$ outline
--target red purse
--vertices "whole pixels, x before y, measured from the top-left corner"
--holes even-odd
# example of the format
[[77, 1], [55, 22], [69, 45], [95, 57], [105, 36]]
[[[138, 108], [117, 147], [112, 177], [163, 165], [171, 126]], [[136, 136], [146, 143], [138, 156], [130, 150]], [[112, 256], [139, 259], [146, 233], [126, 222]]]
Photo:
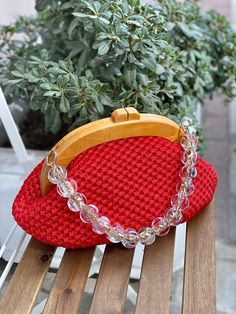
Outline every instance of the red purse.
[[214, 168], [197, 154], [197, 137], [189, 132], [186, 127], [180, 127], [169, 119], [155, 115], [145, 114], [140, 115], [132, 109], [118, 109], [113, 113], [112, 118], [103, 119], [83, 126], [65, 136], [49, 153], [46, 159], [35, 168], [25, 181], [13, 204], [13, 215], [18, 224], [28, 233], [34, 237], [48, 244], [70, 248], [88, 247], [100, 244], [121, 242], [126, 248], [133, 248], [139, 242], [145, 245], [151, 245], [157, 237], [167, 234], [170, 228], [191, 219], [209, 204], [213, 197], [217, 182], [217, 176]]

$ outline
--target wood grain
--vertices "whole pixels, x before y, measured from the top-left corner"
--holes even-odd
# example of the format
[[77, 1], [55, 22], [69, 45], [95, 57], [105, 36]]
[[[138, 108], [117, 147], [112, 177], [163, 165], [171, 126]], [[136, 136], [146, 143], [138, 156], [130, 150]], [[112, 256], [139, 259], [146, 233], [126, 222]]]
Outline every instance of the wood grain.
[[113, 121], [117, 123], [129, 120], [139, 120], [140, 118], [140, 114], [136, 109], [131, 107], [126, 107], [128, 108], [123, 108], [117, 109], [113, 111], [111, 117]]
[[158, 237], [155, 242], [155, 243], [150, 246], [145, 248], [144, 257], [142, 267], [140, 283], [137, 300], [135, 314], [142, 314], [146, 313], [151, 314], [166, 314], [170, 312], [170, 303], [171, 285], [173, 269], [173, 260], [175, 236], [175, 228], [172, 228], [167, 236], [163, 237]]
[[37, 240], [32, 238], [10, 282], [1, 304], [0, 305], [0, 313], [15, 314], [26, 314], [31, 313], [33, 306], [35, 300], [40, 289], [45, 276], [48, 270], [50, 263], [55, 251], [55, 248], [48, 245], [42, 243]]
[[216, 314], [216, 290], [215, 267], [215, 226], [214, 205], [212, 202], [209, 206], [188, 223], [187, 230], [185, 260], [184, 285], [183, 294], [183, 306], [182, 313], [185, 314]]
[[[84, 151], [94, 146], [114, 140], [138, 136], [158, 136], [166, 138], [174, 142], [179, 142], [179, 139], [182, 137], [183, 133], [179, 126], [174, 121], [162, 116], [151, 114], [138, 114], [139, 119], [135, 119], [135, 113], [132, 109], [130, 113], [125, 119], [129, 119], [118, 123], [111, 118], [102, 119], [85, 125], [69, 133], [57, 143], [54, 147], [56, 149], [58, 157], [57, 164], [67, 167], [71, 160]], [[41, 194], [44, 196], [49, 192], [53, 185], [48, 181], [47, 174], [49, 169], [44, 162], [41, 173], [40, 186]], [[115, 114], [117, 121], [119, 120], [119, 115]], [[123, 120], [124, 116], [123, 110], [121, 113]]]
[[61, 263], [58, 271], [51, 291], [44, 310], [43, 314], [49, 314], [53, 313], [62, 314], [67, 313], [72, 314], [76, 314], [78, 310], [80, 304], [84, 289], [88, 276], [89, 271], [94, 254], [95, 248], [71, 250], [66, 250]]
[[103, 259], [95, 289], [91, 306], [89, 314], [111, 314], [122, 313], [127, 291], [129, 280], [130, 273], [134, 251], [133, 249], [127, 249], [123, 247], [120, 243], [119, 245], [111, 245], [106, 246], [106, 247]]

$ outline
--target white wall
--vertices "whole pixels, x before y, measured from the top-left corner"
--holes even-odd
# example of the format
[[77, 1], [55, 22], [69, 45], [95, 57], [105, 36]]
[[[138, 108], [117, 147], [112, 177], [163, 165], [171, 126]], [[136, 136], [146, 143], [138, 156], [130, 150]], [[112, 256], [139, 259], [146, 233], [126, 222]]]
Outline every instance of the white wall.
[[17, 16], [22, 15], [30, 15], [34, 14], [35, 10], [34, 9], [35, 1], [33, 0], [0, 0], [0, 24], [8, 24], [14, 21]]
[[231, 0], [231, 17], [230, 15], [231, 19], [231, 22], [234, 29], [236, 32], [236, 0]]

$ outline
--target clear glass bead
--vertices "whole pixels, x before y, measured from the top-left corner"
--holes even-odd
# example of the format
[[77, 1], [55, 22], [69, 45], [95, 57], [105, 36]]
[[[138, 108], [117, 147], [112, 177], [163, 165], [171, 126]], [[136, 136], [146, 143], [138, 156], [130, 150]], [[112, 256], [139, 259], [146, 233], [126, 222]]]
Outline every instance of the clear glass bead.
[[163, 217], [158, 217], [154, 219], [152, 223], [152, 227], [154, 230], [156, 235], [160, 236], [164, 236], [167, 235], [170, 229], [170, 227]]
[[[113, 225], [110, 232], [107, 235], [107, 239], [113, 243], [119, 243], [121, 241], [124, 231], [123, 227], [119, 224], [117, 223]], [[112, 231], [113, 230], [115, 231]]]
[[58, 184], [57, 187], [57, 191], [59, 195], [66, 198], [73, 194], [77, 191], [77, 184], [75, 180], [71, 178], [67, 178], [67, 180]]
[[97, 222], [93, 223], [92, 229], [95, 233], [99, 234], [103, 234], [106, 233], [107, 229], [110, 227], [110, 223], [109, 219], [105, 216], [101, 216], [101, 217], [97, 219]]
[[177, 207], [180, 202], [180, 195], [178, 194], [174, 194], [176, 195], [172, 196], [171, 200], [171, 204], [173, 207]]
[[188, 198], [187, 197], [179, 204], [178, 208], [180, 211], [184, 211], [185, 210], [189, 207], [189, 203], [190, 203]]
[[183, 166], [180, 171], [179, 175], [182, 179], [186, 179], [184, 178], [188, 177], [188, 172], [189, 174], [188, 167], [187, 166]]
[[175, 219], [178, 214], [178, 210], [174, 207], [172, 207], [168, 209], [165, 214], [164, 217], [168, 219], [169, 222], [173, 220], [171, 219]]
[[197, 169], [195, 167], [191, 167], [189, 170], [189, 176], [192, 180], [193, 179], [197, 176]]
[[195, 186], [192, 184], [191, 184], [187, 186], [186, 190], [189, 196], [192, 195], [195, 190]]
[[182, 167], [179, 174], [182, 179], [185, 179], [189, 177], [189, 178], [194, 179], [197, 175], [197, 169], [195, 167], [191, 167], [186, 166]]
[[138, 233], [139, 233], [140, 243], [144, 245], [150, 245], [154, 242], [156, 237], [155, 234], [155, 233], [152, 228], [146, 227], [142, 228], [141, 228]]
[[192, 149], [196, 150], [198, 146], [198, 137], [194, 134], [187, 134], [188, 141], [189, 141], [192, 148]]
[[123, 238], [121, 241], [123, 245], [127, 248], [134, 248], [138, 242], [139, 239], [138, 234], [136, 230], [131, 228], [129, 228], [124, 231], [124, 234], [129, 237], [129, 239]]
[[67, 176], [67, 171], [65, 167], [61, 166], [54, 166], [53, 168], [49, 169], [48, 174], [48, 179], [51, 183], [56, 184], [57, 184], [63, 180], [65, 180]]
[[176, 217], [175, 221], [172, 222], [174, 227], [175, 226], [176, 226], [182, 223], [183, 219], [183, 216], [181, 212], [180, 211]]
[[182, 213], [175, 208], [171, 208], [169, 209], [168, 209], [165, 215], [165, 216], [168, 220], [168, 221], [171, 226], [175, 226], [182, 222], [182, 217], [183, 219]]
[[197, 161], [198, 156], [196, 152], [197, 151], [195, 151], [191, 149], [188, 150], [183, 152], [182, 155], [181, 161], [186, 165], [191, 166], [195, 165]]
[[80, 213], [80, 219], [85, 223], [91, 223], [91, 216], [96, 217], [94, 218], [98, 217], [99, 212], [98, 208], [94, 205], [90, 204], [85, 207], [85, 206], [81, 208]]
[[180, 145], [184, 148], [182, 149], [186, 149], [190, 147], [188, 138], [187, 138], [185, 134], [181, 139], [180, 141]]
[[195, 150], [197, 149], [198, 145], [198, 137], [196, 135], [192, 134], [189, 134], [191, 133], [185, 135], [181, 138], [180, 142], [181, 146], [185, 149], [190, 148], [190, 147]]
[[176, 191], [179, 193], [180, 192], [185, 194], [189, 196], [192, 195], [195, 189], [194, 185], [192, 183], [192, 179], [190, 178], [186, 180], [179, 181], [176, 186]]
[[81, 193], [76, 192], [70, 196], [67, 203], [70, 210], [76, 212], [80, 211], [83, 204], [86, 204], [86, 196]]
[[[179, 181], [176, 186], [177, 195], [179, 195], [179, 198], [186, 197], [188, 195], [187, 191], [186, 184], [181, 181]], [[175, 199], [175, 197], [173, 200], [174, 203]]]

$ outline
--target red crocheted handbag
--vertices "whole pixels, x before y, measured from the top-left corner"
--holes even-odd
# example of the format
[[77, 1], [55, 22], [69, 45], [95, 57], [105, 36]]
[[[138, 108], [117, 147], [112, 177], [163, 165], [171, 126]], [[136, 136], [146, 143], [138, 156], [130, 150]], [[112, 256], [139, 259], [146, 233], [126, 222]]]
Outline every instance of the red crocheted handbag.
[[[15, 200], [13, 207], [13, 214], [18, 224], [28, 233], [34, 237], [48, 244], [70, 248], [87, 247], [112, 242], [121, 242], [127, 247], [134, 247], [138, 241], [144, 244], [152, 244], [156, 237], [166, 234], [171, 226], [190, 220], [212, 201], [217, 181], [217, 176], [214, 168], [200, 157], [196, 164], [196, 153], [194, 145], [197, 137], [185, 132], [176, 124], [168, 119], [154, 115], [136, 114], [134, 110], [123, 109], [114, 112], [112, 117], [88, 124], [70, 133], [56, 145], [47, 160], [39, 164], [32, 172], [25, 181]], [[48, 170], [50, 181], [57, 184], [52, 185], [47, 178]], [[67, 166], [67, 177], [65, 170], [61, 165]], [[57, 160], [52, 160], [55, 156], [57, 152]], [[80, 193], [86, 194], [87, 202], [84, 196]]]

